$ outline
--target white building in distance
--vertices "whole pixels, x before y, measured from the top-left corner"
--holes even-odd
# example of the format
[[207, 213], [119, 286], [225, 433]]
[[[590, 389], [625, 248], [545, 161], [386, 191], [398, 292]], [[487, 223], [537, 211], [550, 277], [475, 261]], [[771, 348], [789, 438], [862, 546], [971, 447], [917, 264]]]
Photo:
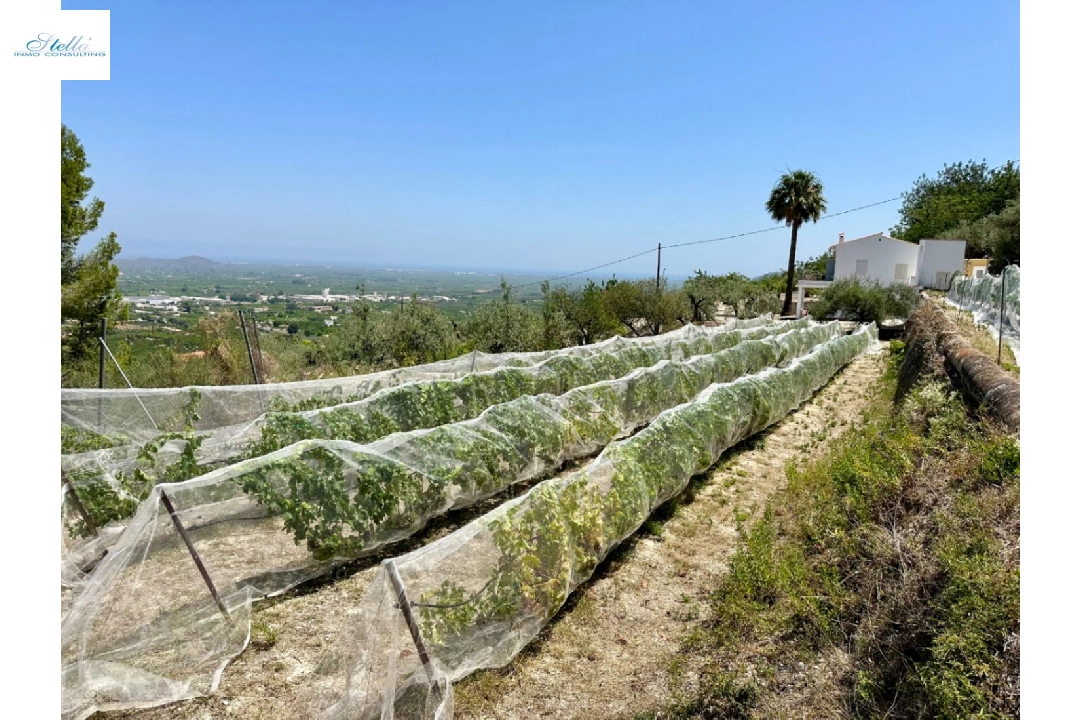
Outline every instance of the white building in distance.
[[951, 279], [955, 272], [965, 272], [965, 241], [957, 239], [922, 239], [919, 243], [916, 284], [921, 287], [948, 290]]
[[965, 240], [922, 239], [916, 244], [890, 237], [881, 232], [848, 241], [841, 235], [839, 241], [829, 249], [833, 251], [833, 264], [829, 263], [826, 280], [801, 280], [797, 286], [797, 318], [802, 315], [805, 289], [827, 287], [835, 280], [855, 277], [868, 282], [876, 282], [884, 286], [895, 283], [946, 290], [954, 273], [965, 271]]
[[835, 260], [832, 280], [854, 277], [879, 282], [882, 286], [898, 282], [910, 285], [916, 284], [919, 245], [889, 237], [882, 232], [848, 241], [841, 241], [833, 246]]

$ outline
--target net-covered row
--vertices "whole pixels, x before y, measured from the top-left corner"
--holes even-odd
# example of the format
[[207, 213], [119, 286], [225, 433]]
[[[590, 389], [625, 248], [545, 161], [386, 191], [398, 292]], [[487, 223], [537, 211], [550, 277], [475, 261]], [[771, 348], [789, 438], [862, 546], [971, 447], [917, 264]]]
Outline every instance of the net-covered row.
[[[224, 664], [245, 646], [251, 600], [280, 592], [329, 568], [332, 559], [356, 557], [411, 533], [450, 508], [467, 506], [514, 483], [554, 473], [566, 462], [589, 455], [707, 387], [771, 365], [788, 362], [840, 333], [839, 323], [797, 329], [683, 361], [663, 361], [619, 379], [577, 388], [561, 396], [544, 395], [520, 398], [488, 409], [476, 419], [433, 429], [399, 433], [366, 445], [336, 440], [306, 440], [261, 457], [250, 459], [183, 483], [156, 486], [140, 506], [120, 539], [96, 568], [62, 620], [64, 708], [77, 717], [96, 707], [119, 707], [128, 702], [157, 704], [211, 691]], [[163, 503], [168, 497], [227, 613], [220, 611]]]
[[691, 338], [682, 333], [674, 337], [661, 336], [648, 343], [624, 343], [610, 351], [556, 355], [534, 365], [470, 373], [455, 379], [420, 380], [386, 388], [362, 399], [307, 411], [267, 413], [249, 422], [198, 432], [190, 424], [187, 433], [163, 433], [144, 445], [92, 450], [62, 457], [62, 466], [76, 486], [87, 479], [84, 475], [116, 475], [138, 469], [145, 478], [165, 477], [168, 482], [186, 479], [171, 471], [191, 445], [193, 463], [201, 467], [264, 454], [302, 439], [347, 439], [364, 443], [391, 433], [431, 427], [474, 417], [486, 407], [524, 395], [547, 393], [560, 394], [574, 387], [622, 376], [636, 367], [646, 367], [666, 358], [677, 360], [730, 347], [743, 339], [779, 333], [799, 325], [772, 324], [745, 330], [707, 330]]
[[[692, 324], [663, 335], [643, 338], [614, 338], [595, 344], [551, 351], [491, 354], [475, 352], [445, 361], [349, 377], [254, 385], [143, 389], [63, 389], [61, 396], [62, 443], [69, 452], [134, 442], [142, 443], [169, 431], [182, 431], [194, 421], [194, 429], [201, 431], [248, 422], [269, 411], [312, 409], [362, 399], [384, 388], [421, 380], [447, 379], [501, 367], [525, 367], [558, 355], [578, 356], [611, 351], [615, 348], [681, 338], [691, 339], [716, 330]], [[771, 315], [753, 319], [728, 321], [721, 329], [735, 329], [770, 323]]]
[[66, 456], [61, 460], [72, 494], [62, 495], [61, 517], [63, 537], [62, 582], [73, 583], [81, 577], [78, 567], [67, 560], [74, 553], [83, 561], [87, 552], [76, 552], [89, 543], [95, 558], [116, 537], [116, 529], [108, 524], [126, 519], [155, 483], [179, 482], [247, 457], [257, 457], [303, 439], [340, 439], [363, 443], [397, 432], [434, 427], [475, 417], [484, 409], [526, 395], [561, 394], [574, 387], [620, 377], [639, 367], [647, 367], [663, 359], [682, 359], [731, 347], [746, 338], [766, 337], [807, 323], [762, 325], [742, 330], [710, 330], [689, 338], [686, 334], [657, 338], [650, 342], [627, 343], [612, 351], [578, 355], [557, 355], [531, 366], [472, 373], [458, 379], [422, 380], [384, 389], [364, 399], [324, 409], [267, 414], [252, 422], [204, 432], [162, 435], [140, 447], [127, 446]]
[[994, 334], [998, 334], [1001, 323], [1001, 305], [1003, 310], [1002, 317], [1003, 339], [1014, 352], [1016, 359], [1020, 359], [1020, 267], [1011, 265], [1005, 268], [999, 276], [987, 274], [975, 279], [959, 275], [954, 278], [947, 296], [948, 302], [955, 306], [973, 312], [974, 321], [989, 328]]
[[[692, 476], [709, 468], [725, 449], [775, 423], [806, 400], [836, 372], [875, 341], [875, 326], [866, 326], [854, 334], [830, 341], [785, 369], [771, 369], [724, 384], [713, 385], [689, 403], [664, 412], [650, 426], [629, 439], [612, 444], [587, 467], [544, 482], [452, 534], [408, 555], [384, 562], [353, 623], [340, 634], [338, 644], [320, 664], [327, 669], [312, 687], [307, 714], [324, 718], [451, 718], [453, 709], [452, 683], [479, 668], [504, 666], [543, 628], [577, 586], [589, 578], [609, 552], [638, 528], [657, 507], [684, 489]], [[422, 665], [419, 653], [426, 653], [431, 662]], [[405, 608], [416, 625], [412, 634]]]

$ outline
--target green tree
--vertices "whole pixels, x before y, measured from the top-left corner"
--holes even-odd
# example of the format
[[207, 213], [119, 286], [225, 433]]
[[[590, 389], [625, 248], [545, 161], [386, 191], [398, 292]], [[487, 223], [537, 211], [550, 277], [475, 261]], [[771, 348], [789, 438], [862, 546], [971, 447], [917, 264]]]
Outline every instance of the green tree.
[[73, 359], [82, 358], [92, 347], [102, 318], [123, 319], [128, 316], [117, 286], [119, 272], [113, 261], [121, 249], [114, 232], [100, 242], [93, 250], [81, 257], [76, 256], [77, 246], [82, 237], [96, 229], [105, 204], [97, 198], [86, 201], [94, 181], [84, 173], [90, 167], [81, 143], [70, 129], [62, 124], [61, 147], [61, 319], [75, 324], [67, 342], [68, 354]]
[[605, 302], [610, 314], [633, 335], [638, 336], [659, 334], [680, 324], [680, 318], [682, 314], [683, 294], [668, 292], [665, 279], [661, 279], [660, 288], [654, 280], [645, 279], [636, 281], [618, 280], [614, 277], [605, 283], [603, 290]]
[[568, 347], [576, 342], [576, 332], [555, 298], [551, 297], [553, 292], [548, 281], [544, 281], [540, 287], [542, 294], [541, 316], [542, 320], [542, 348], [548, 350]]
[[488, 353], [516, 352], [540, 350], [545, 347], [543, 321], [542, 316], [523, 305], [512, 302], [510, 287], [505, 280], [501, 280], [502, 299], [484, 303], [470, 314], [463, 327], [463, 334], [472, 347]]
[[731, 272], [724, 276], [720, 276], [716, 279], [720, 301], [731, 309], [734, 315], [738, 315], [740, 304], [750, 291], [753, 282], [743, 274]]
[[826, 210], [826, 201], [823, 194], [823, 184], [813, 172], [802, 170], [795, 170], [781, 176], [774, 186], [766, 203], [766, 210], [776, 222], [783, 222], [791, 228], [791, 238], [786, 285], [782, 314], [787, 315], [791, 311], [798, 233], [800, 227], [807, 222], [816, 223]]
[[566, 287], [551, 289], [545, 294], [545, 304], [549, 315], [562, 318], [571, 327], [576, 343], [580, 345], [591, 344], [610, 334], [615, 334], [620, 327], [619, 322], [613, 315], [605, 297], [604, 289], [591, 279], [581, 288], [573, 290]]
[[127, 319], [127, 308], [117, 287], [118, 268], [112, 262], [120, 250], [115, 233], [111, 233], [89, 253], [78, 260], [72, 268], [73, 276], [68, 283], [61, 285], [61, 310], [63, 319], [73, 321], [75, 325], [68, 342], [69, 355], [73, 358], [83, 357], [95, 344], [102, 318]]
[[375, 324], [377, 355], [374, 359], [377, 364], [385, 366], [407, 366], [447, 359], [458, 349], [454, 329], [450, 319], [430, 304], [420, 302], [416, 295], [394, 312], [379, 315], [379, 321]]
[[1009, 203], [1020, 199], [1020, 169], [1010, 161], [1001, 167], [989, 169], [985, 161], [978, 163], [972, 160], [965, 163], [958, 162], [945, 166], [934, 179], [922, 174], [915, 182], [912, 189], [904, 194], [899, 223], [891, 231], [895, 237], [913, 242], [926, 238], [943, 237], [943, 233], [1003, 211]]
[[717, 306], [721, 299], [720, 279], [696, 269], [695, 275], [685, 280], [681, 289], [686, 296], [691, 310], [691, 321], [696, 322], [713, 320], [717, 312]]
[[74, 132], [62, 124], [61, 151], [61, 269], [62, 285], [71, 282], [75, 275], [75, 250], [80, 238], [96, 229], [105, 204], [98, 197], [84, 203], [95, 182], [84, 173], [90, 166], [82, 146]]
[[1012, 201], [1005, 209], [996, 215], [991, 217], [992, 230], [991, 237], [991, 258], [989, 264], [989, 271], [996, 274], [1001, 273], [1006, 266], [1013, 265], [1020, 265], [1020, 201]]

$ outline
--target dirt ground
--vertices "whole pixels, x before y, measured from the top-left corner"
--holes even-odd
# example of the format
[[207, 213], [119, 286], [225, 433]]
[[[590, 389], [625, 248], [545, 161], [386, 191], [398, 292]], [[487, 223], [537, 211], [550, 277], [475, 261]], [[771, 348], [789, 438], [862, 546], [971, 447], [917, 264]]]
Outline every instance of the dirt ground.
[[566, 610], [506, 669], [477, 673], [456, 686], [456, 718], [627, 718], [663, 703], [668, 696], [669, 665], [680, 653], [680, 641], [704, 609], [708, 594], [717, 587], [738, 542], [737, 524], [758, 518], [768, 497], [786, 482], [785, 466], [791, 461], [800, 462], [817, 453], [853, 423], [859, 422], [871, 396], [868, 389], [884, 370], [885, 354], [862, 356], [845, 368], [815, 397], [752, 444], [729, 453], [696, 491], [693, 499], [666, 522], [648, 526], [654, 532], [640, 533], [603, 571], [572, 599], [573, 606]]
[[[724, 456], [714, 471], [695, 487], [694, 498], [664, 522], [655, 519], [617, 551], [596, 578], [575, 594], [565, 611], [507, 668], [479, 673], [456, 685], [456, 718], [623, 717], [653, 706], [666, 698], [668, 670], [690, 621], [698, 617], [708, 593], [715, 588], [738, 541], [737, 523], [758, 517], [767, 498], [786, 481], [785, 466], [818, 452], [860, 417], [869, 400], [869, 387], [884, 370], [885, 354], [863, 355], [841, 371], [823, 390], [775, 427]], [[307, 716], [300, 700], [315, 668], [365, 594], [377, 568], [373, 566], [317, 587], [310, 587], [253, 610], [252, 644], [226, 668], [216, 695], [166, 706], [96, 715], [99, 720], [118, 718], [202, 720], [216, 718], [290, 718]], [[425, 532], [425, 543], [454, 528]]]

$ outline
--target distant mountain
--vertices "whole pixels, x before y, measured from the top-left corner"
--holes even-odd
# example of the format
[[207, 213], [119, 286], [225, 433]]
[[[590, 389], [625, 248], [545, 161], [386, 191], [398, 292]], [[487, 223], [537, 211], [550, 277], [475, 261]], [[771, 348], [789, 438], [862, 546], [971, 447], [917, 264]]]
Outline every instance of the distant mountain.
[[194, 255], [175, 259], [147, 258], [138, 258], [130, 259], [118, 258], [115, 262], [116, 266], [123, 272], [158, 271], [175, 271], [210, 270], [222, 267], [226, 264], [214, 261], [204, 257]]

